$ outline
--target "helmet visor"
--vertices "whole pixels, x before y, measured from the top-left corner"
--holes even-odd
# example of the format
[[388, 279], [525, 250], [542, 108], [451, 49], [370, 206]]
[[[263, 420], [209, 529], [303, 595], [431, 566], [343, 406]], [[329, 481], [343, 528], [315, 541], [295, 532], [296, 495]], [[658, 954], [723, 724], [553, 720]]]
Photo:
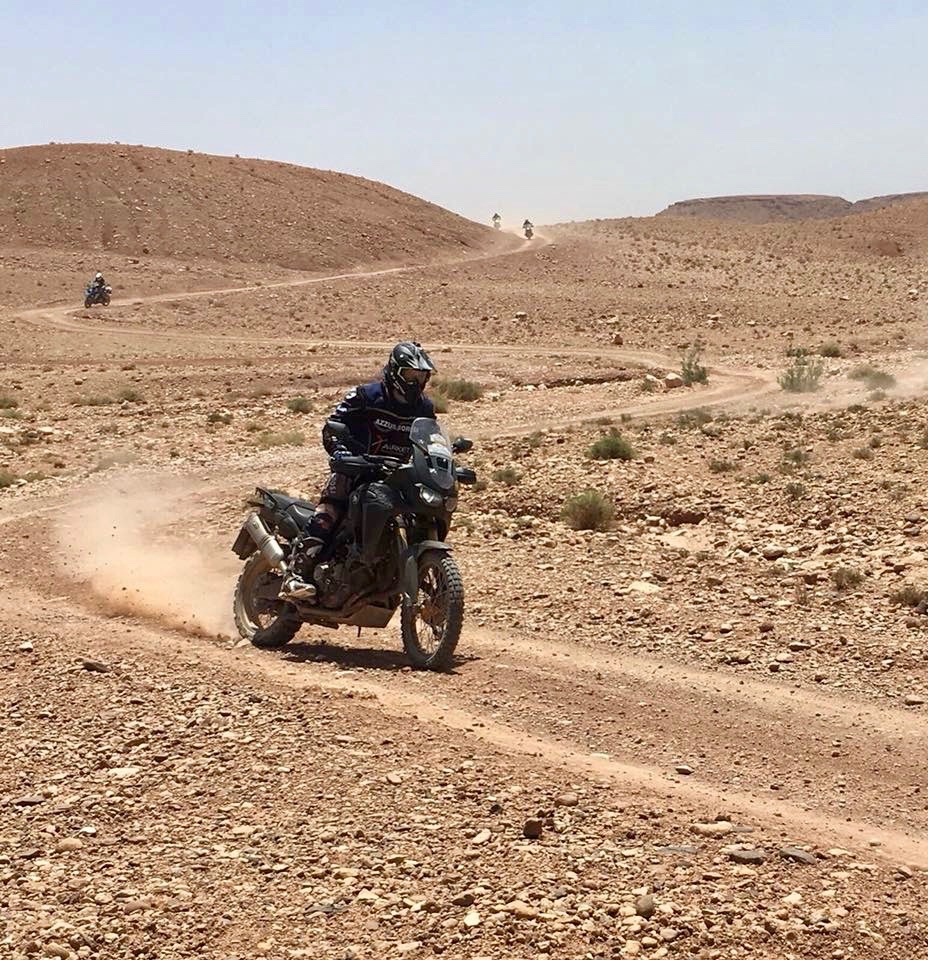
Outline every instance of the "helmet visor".
[[430, 371], [407, 368], [401, 368], [400, 373], [401, 379], [408, 383], [418, 384], [420, 387], [424, 388], [430, 379], [431, 373]]

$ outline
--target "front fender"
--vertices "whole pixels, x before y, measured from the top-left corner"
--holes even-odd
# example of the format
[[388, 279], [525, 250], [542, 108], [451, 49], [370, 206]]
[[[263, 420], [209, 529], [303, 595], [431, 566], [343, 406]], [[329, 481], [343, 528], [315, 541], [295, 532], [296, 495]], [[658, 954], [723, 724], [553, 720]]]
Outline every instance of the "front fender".
[[428, 551], [435, 551], [449, 553], [453, 550], [452, 546], [446, 542], [431, 540], [427, 540], [408, 546], [401, 557], [401, 585], [405, 599], [410, 603], [415, 603], [418, 595], [418, 561], [421, 555]]

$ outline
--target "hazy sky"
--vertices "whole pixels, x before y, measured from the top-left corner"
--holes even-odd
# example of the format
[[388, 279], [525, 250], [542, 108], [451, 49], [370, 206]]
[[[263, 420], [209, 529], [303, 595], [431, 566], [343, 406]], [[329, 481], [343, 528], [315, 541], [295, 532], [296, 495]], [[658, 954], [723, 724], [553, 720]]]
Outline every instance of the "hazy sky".
[[264, 157], [350, 172], [381, 180], [483, 221], [497, 208], [509, 220], [548, 221], [652, 213], [678, 198], [740, 192], [836, 193], [852, 198], [928, 187], [928, 2], [924, 0], [765, 2], [537, 0], [291, 2], [84, 0], [0, 0], [0, 145], [66, 141], [114, 141]]

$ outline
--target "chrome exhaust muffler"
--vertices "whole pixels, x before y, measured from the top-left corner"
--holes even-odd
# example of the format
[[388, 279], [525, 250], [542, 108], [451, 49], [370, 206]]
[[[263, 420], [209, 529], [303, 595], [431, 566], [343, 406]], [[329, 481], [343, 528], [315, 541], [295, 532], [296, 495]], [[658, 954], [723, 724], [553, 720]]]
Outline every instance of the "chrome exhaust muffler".
[[282, 573], [288, 571], [284, 552], [277, 540], [269, 531], [256, 512], [252, 512], [244, 522], [244, 527], [252, 538], [261, 553], [273, 569], [277, 569]]

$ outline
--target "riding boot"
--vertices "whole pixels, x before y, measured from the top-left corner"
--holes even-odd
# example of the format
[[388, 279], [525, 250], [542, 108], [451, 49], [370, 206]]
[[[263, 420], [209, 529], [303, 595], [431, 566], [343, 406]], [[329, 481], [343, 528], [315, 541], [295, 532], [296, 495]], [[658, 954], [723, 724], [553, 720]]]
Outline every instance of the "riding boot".
[[316, 599], [317, 591], [312, 581], [312, 575], [316, 559], [324, 547], [324, 541], [316, 536], [307, 535], [300, 538], [294, 545], [288, 572], [285, 576], [279, 594], [280, 598], [286, 600], [312, 601]]

